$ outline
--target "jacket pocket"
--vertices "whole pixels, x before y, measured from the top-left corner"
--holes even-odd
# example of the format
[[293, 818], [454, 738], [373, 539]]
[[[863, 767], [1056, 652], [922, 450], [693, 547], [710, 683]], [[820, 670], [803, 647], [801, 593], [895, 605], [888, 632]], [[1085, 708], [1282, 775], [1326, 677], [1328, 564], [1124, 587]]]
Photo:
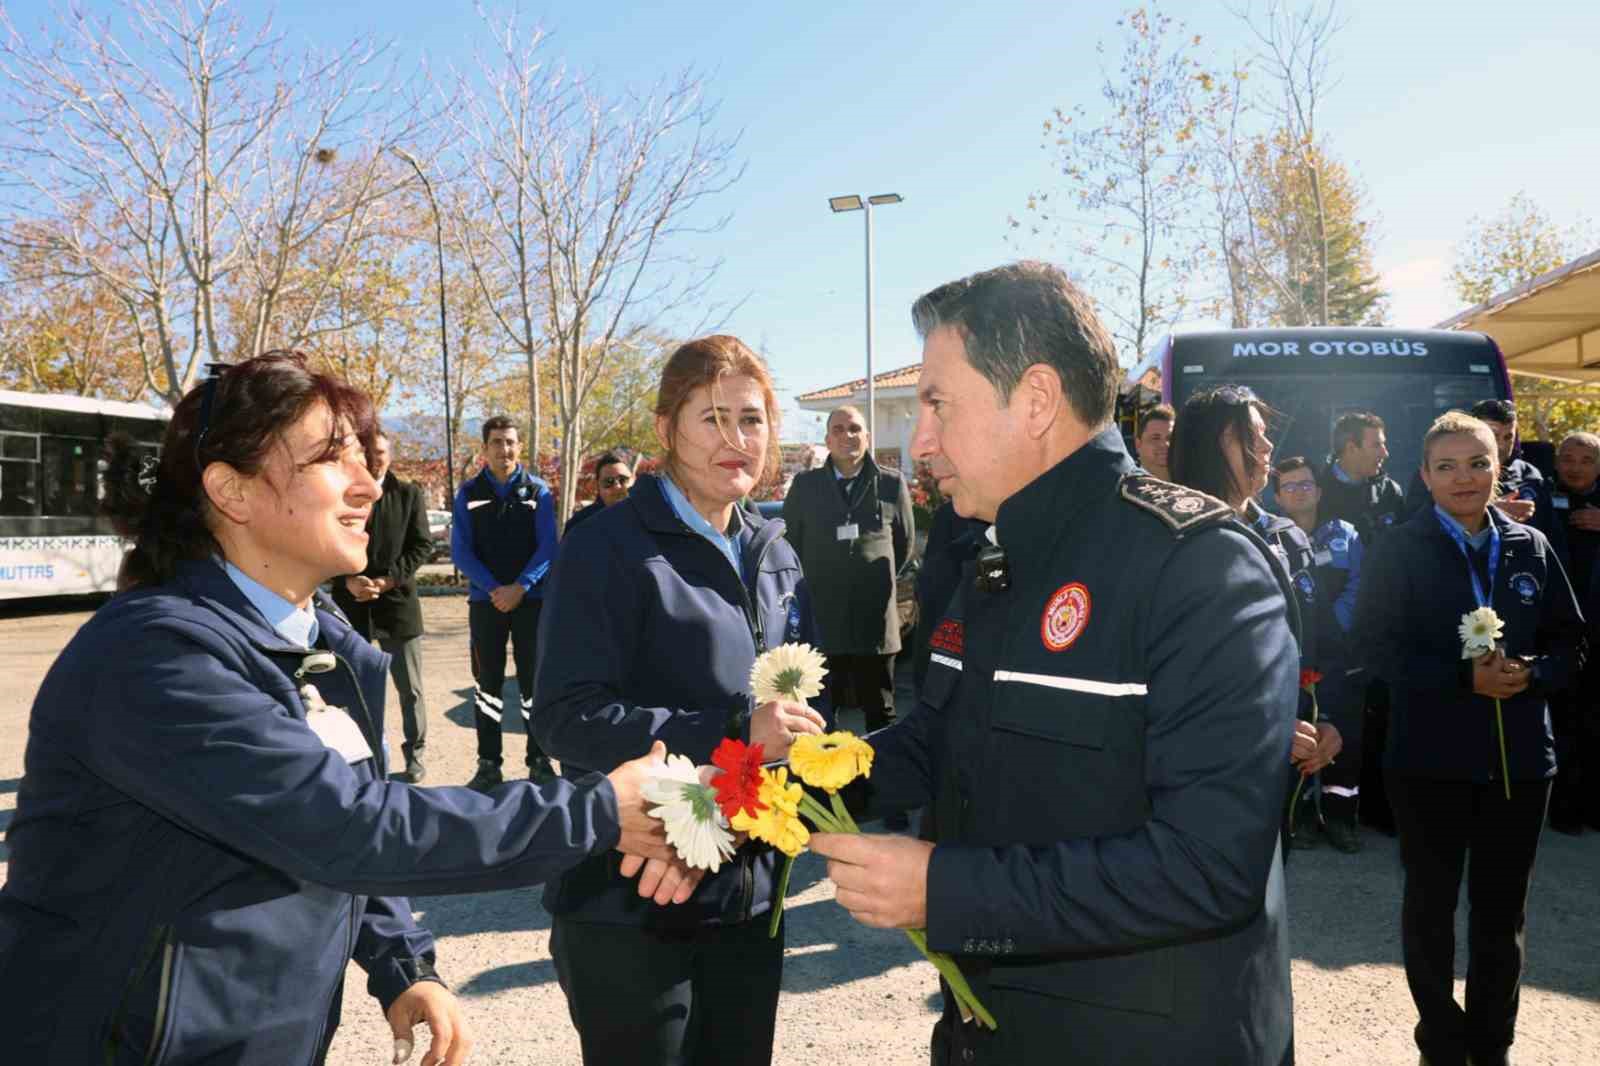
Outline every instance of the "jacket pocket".
[[174, 1002], [181, 961], [181, 948], [170, 925], [162, 925], [153, 930], [126, 984], [110, 1032], [107, 1049], [107, 1062], [116, 1066], [138, 1063], [142, 1066], [156, 1066], [165, 1058], [176, 1013]]
[[1022, 990], [1089, 1005], [1165, 1017], [1172, 1015], [1175, 998], [1175, 970], [1172, 950], [1168, 948], [1107, 957], [1026, 965], [996, 965], [989, 980], [992, 987]]
[[1059, 691], [1025, 682], [1006, 685], [998, 694], [991, 721], [994, 730], [1086, 749], [1099, 750], [1104, 748], [1112, 701], [1111, 697]]

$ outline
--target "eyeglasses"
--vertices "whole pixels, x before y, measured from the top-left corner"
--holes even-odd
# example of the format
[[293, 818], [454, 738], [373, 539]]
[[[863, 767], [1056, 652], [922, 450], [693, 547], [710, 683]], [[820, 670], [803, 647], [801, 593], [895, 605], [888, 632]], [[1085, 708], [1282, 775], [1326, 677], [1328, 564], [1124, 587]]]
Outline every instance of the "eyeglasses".
[[618, 487], [625, 487], [630, 484], [632, 477], [625, 475], [615, 475], [601, 478], [599, 481], [600, 487], [608, 489]]
[[1249, 387], [1237, 385], [1222, 385], [1212, 390], [1211, 395], [1216, 400], [1229, 405], [1247, 404], [1259, 402], [1259, 398]]
[[1318, 487], [1314, 481], [1307, 480], [1292, 482], [1280, 482], [1277, 488], [1278, 494], [1308, 494]]

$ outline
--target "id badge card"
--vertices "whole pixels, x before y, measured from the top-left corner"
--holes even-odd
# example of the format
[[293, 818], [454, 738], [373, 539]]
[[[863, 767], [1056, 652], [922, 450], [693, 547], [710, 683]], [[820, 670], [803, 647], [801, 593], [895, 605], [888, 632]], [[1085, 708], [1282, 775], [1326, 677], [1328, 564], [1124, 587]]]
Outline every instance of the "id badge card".
[[852, 522], [840, 525], [836, 529], [836, 539], [840, 541], [853, 541], [859, 537], [859, 527], [857, 523]]

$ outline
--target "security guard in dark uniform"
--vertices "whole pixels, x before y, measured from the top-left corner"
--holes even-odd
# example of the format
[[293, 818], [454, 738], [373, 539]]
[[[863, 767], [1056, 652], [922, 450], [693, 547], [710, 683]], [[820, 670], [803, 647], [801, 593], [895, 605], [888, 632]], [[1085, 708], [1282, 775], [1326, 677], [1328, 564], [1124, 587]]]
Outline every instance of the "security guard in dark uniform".
[[1220, 500], [1139, 474], [1110, 421], [1117, 370], [1113, 347], [1082, 294], [1054, 266], [1020, 262], [947, 285], [923, 297], [912, 312], [925, 342], [915, 454], [927, 460], [960, 514], [995, 521], [989, 541], [931, 639], [928, 674], [917, 712], [874, 738], [877, 760], [858, 797], [868, 813], [935, 804], [937, 839], [817, 834], [812, 847], [829, 858], [838, 901], [865, 925], [926, 929], [930, 947], [952, 953], [998, 1028], [981, 1028], [948, 1006], [933, 1035], [934, 1063], [1275, 1065], [1292, 1059], [1292, 1010], [1278, 827], [1294, 719], [1298, 658], [1285, 588], [1264, 546]]

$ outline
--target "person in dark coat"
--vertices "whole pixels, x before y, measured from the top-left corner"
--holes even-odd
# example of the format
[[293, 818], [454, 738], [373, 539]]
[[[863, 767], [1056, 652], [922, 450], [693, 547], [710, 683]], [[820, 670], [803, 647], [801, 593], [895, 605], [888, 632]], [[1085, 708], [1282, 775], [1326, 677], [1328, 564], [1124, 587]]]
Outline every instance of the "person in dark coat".
[[421, 488], [396, 476], [391, 469], [392, 440], [380, 430], [375, 436], [372, 450], [373, 476], [383, 489], [369, 516], [367, 565], [362, 572], [332, 583], [332, 597], [358, 634], [376, 642], [390, 657], [390, 673], [399, 697], [404, 740], [402, 750], [405, 767], [398, 779], [418, 784], [426, 776], [423, 758], [427, 728], [420, 639], [425, 631], [415, 580], [416, 572], [433, 554]]
[[828, 661], [829, 703], [841, 707], [846, 692], [853, 693], [869, 731], [882, 728], [894, 720], [894, 660], [901, 647], [900, 622], [896, 596], [896, 574], [910, 560], [916, 540], [910, 491], [902, 472], [881, 469], [871, 456], [871, 441], [859, 409], [846, 405], [831, 412], [828, 422], [828, 458], [820, 468], [796, 474], [782, 505], [787, 538], [796, 549], [811, 587], [822, 645]]
[[[1435, 505], [1390, 532], [1370, 554], [1357, 605], [1357, 633], [1370, 667], [1392, 690], [1392, 710], [1384, 763], [1405, 873], [1400, 932], [1406, 976], [1419, 1016], [1414, 1040], [1431, 1066], [1504, 1066], [1513, 1040], [1525, 950], [1527, 900], [1555, 764], [1548, 698], [1572, 684], [1581, 666], [1584, 622], [1558, 555], [1540, 531], [1512, 521], [1489, 504], [1496, 489], [1498, 449], [1489, 426], [1457, 411], [1436, 419], [1423, 442], [1424, 477]], [[1470, 913], [1465, 1009], [1453, 999], [1456, 906], [1465, 869]], [[1467, 613], [1486, 607], [1496, 612], [1505, 631], [1490, 651], [1470, 656], [1462, 631]]]
[[1569, 690], [1551, 697], [1552, 722], [1559, 770], [1553, 785], [1549, 816], [1551, 828], [1570, 835], [1580, 835], [1585, 825], [1600, 830], [1600, 653], [1600, 551], [1600, 435], [1586, 431], [1567, 435], [1556, 450], [1556, 483], [1550, 496], [1552, 541], [1570, 578], [1586, 619], [1590, 654], [1583, 674]]
[[597, 488], [597, 498], [570, 516], [563, 530], [563, 537], [570, 535], [574, 528], [598, 514], [608, 506], [613, 506], [627, 498], [634, 479], [633, 471], [626, 460], [614, 452], [606, 452], [596, 460], [595, 473]]
[[935, 632], [956, 592], [965, 565], [973, 560], [987, 541], [984, 535], [989, 523], [957, 515], [952, 503], [946, 500], [934, 512], [916, 580], [916, 596], [918, 611], [913, 664], [914, 689], [919, 692], [926, 678]]
[[[1555, 533], [1550, 494], [1550, 485], [1542, 470], [1523, 456], [1524, 445], [1519, 436], [1517, 410], [1512, 400], [1486, 399], [1474, 404], [1468, 413], [1486, 423], [1496, 437], [1499, 459], [1497, 489], [1493, 504], [1514, 521], [1534, 526], [1552, 540]], [[1427, 510], [1434, 505], [1419, 468], [1413, 475], [1406, 498], [1411, 514]]]
[[[537, 637], [545, 583], [558, 548], [554, 497], [545, 481], [529, 473], [519, 462], [521, 444], [516, 424], [504, 415], [488, 418], [481, 427], [487, 460], [482, 470], [458, 489], [453, 507], [451, 551], [453, 562], [469, 580], [468, 613], [474, 684], [474, 724], [477, 740], [478, 767], [467, 787], [487, 792], [502, 782], [506, 645], [511, 640], [522, 717], [526, 728], [532, 711], [536, 683]], [[529, 779], [544, 779], [552, 774], [549, 760], [539, 747], [529, 727], [525, 758]]]
[[1266, 548], [1224, 502], [1138, 472], [1111, 420], [1119, 372], [1113, 346], [1086, 299], [1057, 267], [1021, 262], [954, 282], [919, 299], [912, 314], [925, 343], [914, 454], [927, 462], [959, 513], [996, 523], [940, 626], [946, 634], [914, 714], [874, 736], [873, 772], [852, 798], [866, 812], [923, 807], [937, 795], [935, 842], [894, 835], [813, 835], [812, 850], [827, 856], [839, 904], [869, 927], [925, 929], [929, 947], [951, 953], [999, 1028], [963, 1023], [949, 994], [931, 1046], [933, 1063], [1096, 1066], [1185, 1063], [1272, 1066], [1291, 1061], [1292, 1018], [1286, 914], [1277, 835], [1294, 720], [1298, 662], [1285, 587]]
[[[1172, 440], [1169, 463], [1177, 483], [1222, 500], [1268, 545], [1283, 582], [1293, 590], [1302, 678], [1309, 671], [1321, 672], [1316, 627], [1311, 623], [1319, 600], [1314, 555], [1309, 536], [1290, 518], [1265, 511], [1256, 501], [1270, 480], [1273, 444], [1266, 431], [1274, 412], [1249, 389], [1231, 384], [1201, 390], [1188, 398]], [[1312, 823], [1296, 824], [1296, 813], [1288, 808], [1297, 783], [1330, 763], [1342, 748], [1342, 735], [1332, 720], [1313, 720], [1313, 698], [1303, 685], [1297, 703], [1294, 744], [1285, 773], [1283, 829], [1287, 844], [1304, 848], [1316, 840]]]
[[[1412, 514], [1412, 503], [1401, 491], [1399, 483], [1385, 473], [1388, 457], [1385, 423], [1378, 415], [1354, 410], [1340, 416], [1333, 429], [1329, 462], [1319, 471], [1318, 482], [1321, 498], [1321, 519], [1345, 521], [1354, 527], [1368, 553], [1389, 530]], [[1360, 822], [1392, 836], [1395, 832], [1381, 766], [1389, 711], [1389, 690], [1382, 680], [1372, 679], [1365, 691], [1361, 759], [1362, 768]]]
[[[777, 467], [777, 402], [767, 369], [756, 354], [732, 336], [710, 336], [684, 344], [666, 360], [656, 406], [657, 432], [667, 456], [661, 475], [643, 477], [629, 497], [592, 519], [564, 546], [553, 575], [542, 625], [534, 734], [571, 777], [648, 750], [655, 741], [703, 766], [726, 736], [762, 745], [767, 760], [783, 759], [795, 734], [821, 732], [828, 720], [811, 706], [779, 700], [753, 707], [750, 674], [758, 654], [783, 644], [814, 641], [807, 584], [781, 524], [737, 505]], [[765, 845], [747, 841], [719, 871], [706, 875], [685, 905], [667, 910], [642, 897], [603, 854], [579, 866], [546, 888], [544, 904], [553, 917], [550, 952], [589, 1066], [767, 1066], [771, 1058], [785, 937], [768, 935], [779, 856]]]
[[362, 567], [369, 539], [363, 528], [380, 491], [367, 466], [373, 415], [364, 394], [307, 368], [304, 355], [277, 351], [234, 366], [191, 391], [173, 410], [158, 462], [142, 461], [125, 440], [107, 455], [104, 508], [135, 546], [124, 561], [118, 593], [78, 631], [46, 675], [33, 707], [0, 907], [0, 986], [8, 1061], [119, 1066], [314, 1066], [323, 1062], [340, 1020], [348, 962], [358, 962], [394, 1036], [400, 1062], [420, 1021], [433, 1032], [427, 1061], [459, 1066], [472, 1043], [457, 1004], [437, 975], [433, 936], [415, 922], [406, 892], [433, 896], [533, 885], [612, 847], [655, 860], [654, 893], [672, 856], [641, 795], [652, 760], [541, 787], [522, 781], [487, 797], [464, 789], [424, 789], [388, 782], [382, 741], [386, 657], [347, 626], [316, 587]]

